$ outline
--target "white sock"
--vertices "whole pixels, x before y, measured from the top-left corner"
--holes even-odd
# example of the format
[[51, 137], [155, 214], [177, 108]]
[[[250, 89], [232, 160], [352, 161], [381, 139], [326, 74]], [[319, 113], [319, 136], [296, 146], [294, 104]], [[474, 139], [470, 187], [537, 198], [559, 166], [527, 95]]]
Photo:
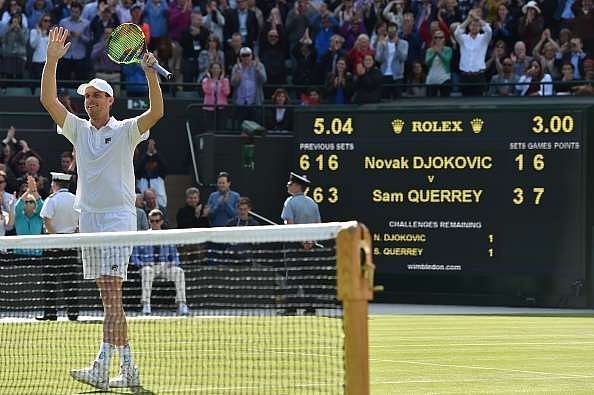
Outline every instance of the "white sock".
[[120, 356], [120, 361], [121, 365], [132, 365], [133, 360], [132, 359], [132, 354], [131, 349], [129, 344], [126, 344], [126, 345], [118, 347], [118, 349]]
[[99, 352], [96, 358], [96, 361], [105, 366], [109, 366], [110, 361], [112, 353], [112, 348], [114, 347], [110, 344], [102, 341]]

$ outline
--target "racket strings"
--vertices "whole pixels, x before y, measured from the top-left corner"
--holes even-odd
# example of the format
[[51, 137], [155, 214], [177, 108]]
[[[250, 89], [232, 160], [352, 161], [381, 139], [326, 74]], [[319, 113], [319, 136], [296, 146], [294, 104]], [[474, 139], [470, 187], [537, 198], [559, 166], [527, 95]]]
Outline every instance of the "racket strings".
[[140, 60], [145, 50], [145, 41], [144, 36], [140, 28], [130, 24], [121, 25], [113, 31], [108, 42], [107, 54], [112, 60], [118, 63], [134, 63]]

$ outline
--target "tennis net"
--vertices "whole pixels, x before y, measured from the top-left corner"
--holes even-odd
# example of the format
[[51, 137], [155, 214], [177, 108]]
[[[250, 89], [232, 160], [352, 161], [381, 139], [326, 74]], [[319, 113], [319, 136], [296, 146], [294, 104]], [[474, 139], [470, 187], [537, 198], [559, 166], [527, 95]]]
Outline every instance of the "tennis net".
[[[87, 234], [6, 237], [0, 239], [0, 394], [57, 394], [72, 393], [92, 389], [70, 377], [69, 370], [83, 367], [93, 360], [103, 339], [103, 305], [95, 281], [82, 279], [82, 257], [90, 263], [121, 259], [131, 253], [122, 297], [128, 323], [128, 337], [134, 360], [140, 371], [141, 393], [274, 394], [364, 394], [369, 392], [367, 336], [367, 302], [372, 296], [373, 269], [368, 230], [355, 222], [342, 223]], [[118, 375], [118, 354], [113, 353], [109, 377]]]

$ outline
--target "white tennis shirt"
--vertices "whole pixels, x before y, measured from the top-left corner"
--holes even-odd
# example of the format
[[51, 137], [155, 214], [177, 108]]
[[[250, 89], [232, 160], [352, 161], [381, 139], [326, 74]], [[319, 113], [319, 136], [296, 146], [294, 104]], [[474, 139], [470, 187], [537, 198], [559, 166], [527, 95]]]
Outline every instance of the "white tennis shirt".
[[87, 120], [82, 119], [68, 112], [64, 124], [63, 128], [58, 127], [58, 134], [64, 135], [73, 145], [76, 151], [76, 162], [78, 174], [75, 207], [83, 212], [102, 213], [120, 211], [129, 211], [135, 214], [135, 182], [133, 162], [133, 154], [136, 146], [142, 141], [149, 137], [149, 130], [141, 135], [138, 128], [137, 117], [120, 121], [111, 117], [107, 124], [98, 130]]

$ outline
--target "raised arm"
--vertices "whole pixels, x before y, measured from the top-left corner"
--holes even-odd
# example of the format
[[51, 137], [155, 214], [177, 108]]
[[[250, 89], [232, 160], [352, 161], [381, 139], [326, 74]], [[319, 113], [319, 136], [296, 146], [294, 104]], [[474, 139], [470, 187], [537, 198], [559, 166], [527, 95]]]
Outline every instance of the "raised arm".
[[57, 98], [57, 93], [56, 72], [59, 59], [63, 57], [70, 47], [71, 43], [65, 43], [69, 33], [70, 32], [62, 27], [55, 27], [50, 30], [47, 51], [47, 59], [43, 69], [41, 84], [41, 89], [40, 100], [43, 107], [47, 110], [54, 121], [58, 126], [63, 127], [67, 114], [67, 110]]
[[155, 70], [152, 67], [157, 61], [154, 55], [147, 52], [144, 56], [141, 64], [147, 78], [149, 94], [149, 109], [142, 114], [138, 119], [138, 127], [140, 134], [143, 134], [157, 123], [164, 116], [164, 109], [163, 98], [157, 74]]

